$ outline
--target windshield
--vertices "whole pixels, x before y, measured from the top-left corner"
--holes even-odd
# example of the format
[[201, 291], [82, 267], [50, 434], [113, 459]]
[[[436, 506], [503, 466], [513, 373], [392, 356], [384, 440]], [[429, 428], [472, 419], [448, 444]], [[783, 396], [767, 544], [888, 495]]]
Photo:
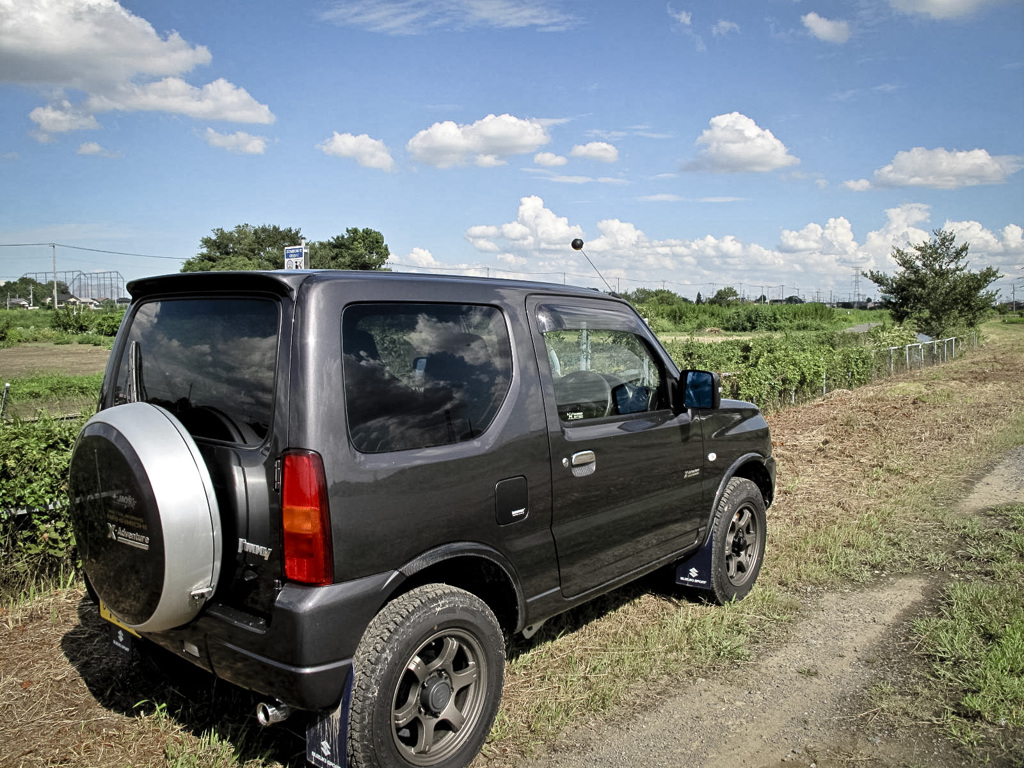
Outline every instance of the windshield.
[[280, 321], [277, 303], [269, 299], [253, 298], [160, 299], [141, 304], [132, 316], [128, 339], [122, 353], [115, 382], [115, 404], [139, 400], [164, 407], [176, 416], [193, 436], [249, 445], [260, 444], [268, 433], [271, 419]]

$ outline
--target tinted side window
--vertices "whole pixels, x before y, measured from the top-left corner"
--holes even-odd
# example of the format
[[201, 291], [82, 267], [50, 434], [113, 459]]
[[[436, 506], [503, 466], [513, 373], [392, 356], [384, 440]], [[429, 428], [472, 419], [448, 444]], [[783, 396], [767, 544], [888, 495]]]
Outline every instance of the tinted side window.
[[450, 444], [473, 439], [489, 427], [510, 387], [512, 367], [510, 342], [503, 314], [494, 307], [467, 305], [390, 303], [357, 305], [346, 308], [342, 320], [342, 339], [347, 417], [350, 437], [355, 448], [363, 453], [377, 453]]
[[203, 298], [150, 301], [139, 306], [132, 316], [127, 343], [120, 359], [115, 386], [115, 404], [136, 400], [160, 405], [175, 415], [190, 433], [198, 437], [252, 445], [261, 443], [270, 428], [278, 346], [279, 308], [276, 302], [266, 299]]
[[553, 379], [556, 403], [560, 419], [569, 422], [658, 410], [665, 407], [660, 368], [640, 337], [603, 312], [588, 315], [584, 310], [562, 311], [555, 307], [539, 307], [540, 320]]

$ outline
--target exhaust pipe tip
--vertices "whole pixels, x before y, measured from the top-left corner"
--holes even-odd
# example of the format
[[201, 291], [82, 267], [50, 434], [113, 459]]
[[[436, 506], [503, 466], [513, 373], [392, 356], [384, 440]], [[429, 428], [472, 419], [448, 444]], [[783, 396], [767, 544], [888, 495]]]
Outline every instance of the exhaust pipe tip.
[[262, 702], [257, 705], [256, 715], [259, 725], [264, 727], [282, 722], [288, 718], [291, 714], [292, 710], [290, 706], [280, 701], [273, 702], [275, 703]]

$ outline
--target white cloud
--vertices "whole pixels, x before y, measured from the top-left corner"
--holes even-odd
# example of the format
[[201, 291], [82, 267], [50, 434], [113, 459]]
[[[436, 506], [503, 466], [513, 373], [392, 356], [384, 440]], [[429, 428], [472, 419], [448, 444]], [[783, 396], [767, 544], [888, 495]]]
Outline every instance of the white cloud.
[[422, 268], [439, 268], [444, 266], [432, 254], [429, 250], [415, 246], [406, 257], [405, 260], [410, 262], [416, 266]]
[[497, 116], [492, 114], [470, 125], [459, 125], [451, 121], [440, 122], [416, 134], [407, 144], [407, 149], [416, 161], [440, 168], [446, 168], [467, 163], [471, 160], [479, 165], [486, 167], [503, 164], [512, 155], [532, 153], [551, 140], [541, 121], [520, 119], [508, 114]]
[[535, 155], [534, 162], [538, 165], [549, 167], [563, 166], [568, 162], [567, 158], [550, 152], [542, 152]]
[[101, 128], [95, 116], [75, 107], [65, 99], [45, 107], [37, 107], [31, 111], [29, 117], [44, 134], [57, 133], [76, 130], [96, 129]]
[[684, 200], [684, 198], [678, 195], [669, 193], [660, 193], [651, 195], [643, 196], [637, 199], [646, 202], [680, 202]]
[[840, 44], [847, 42], [850, 36], [849, 24], [845, 21], [825, 19], [813, 11], [801, 17], [803, 24], [815, 38], [824, 42]]
[[616, 147], [606, 142], [591, 142], [584, 145], [575, 145], [570, 152], [570, 156], [608, 163], [618, 162], [618, 151]]
[[118, 153], [104, 149], [101, 145], [95, 142], [84, 142], [78, 147], [77, 154], [85, 156], [91, 156], [109, 158], [115, 158], [121, 155]]
[[924, 14], [936, 19], [948, 19], [969, 16], [986, 7], [1002, 4], [1009, 0], [889, 0], [892, 7], [899, 11], [910, 14]]
[[697, 139], [696, 144], [704, 146], [696, 160], [684, 165], [683, 170], [720, 173], [768, 172], [800, 163], [798, 159], [791, 155], [783, 143], [768, 130], [760, 128], [752, 119], [737, 112], [712, 117], [709, 128]]
[[[874, 172], [874, 186], [893, 187], [917, 186], [939, 189], [954, 189], [971, 186], [1004, 183], [1012, 175], [1024, 167], [1024, 158], [1010, 155], [992, 156], [986, 150], [952, 151], [941, 148], [929, 150], [919, 146], [909, 151], [900, 151], [891, 163]], [[844, 182], [845, 187], [857, 191], [863, 191], [872, 185], [866, 180]]]
[[210, 146], [224, 149], [235, 153], [260, 155], [264, 154], [267, 142], [266, 138], [239, 131], [232, 134], [223, 134], [216, 131], [211, 128], [207, 128], [203, 138]]
[[670, 17], [679, 24], [683, 33], [692, 39], [696, 50], [700, 52], [706, 51], [706, 46], [701, 37], [693, 31], [692, 24], [692, 13], [685, 11], [675, 11], [670, 4], [666, 9]]
[[852, 191], [858, 191], [856, 192], [871, 190], [871, 182], [866, 179], [861, 179], [859, 180], [850, 180], [844, 181], [842, 185], [846, 188]]
[[[30, 115], [44, 140], [47, 134], [100, 127], [95, 116], [108, 111], [163, 111], [197, 118], [262, 123], [274, 121], [269, 108], [255, 101], [244, 89], [220, 79], [199, 88], [188, 84], [180, 77], [201, 65], [210, 64], [212, 57], [207, 47], [189, 44], [174, 32], [161, 37], [146, 20], [129, 12], [114, 0], [34, 0], [30, 3], [6, 0], [0, 4], [0, 80], [42, 90], [51, 103], [33, 110]], [[81, 102], [72, 104], [64, 91], [85, 93]]]
[[[584, 229], [549, 210], [540, 197], [523, 197], [514, 221], [500, 225], [481, 225], [467, 230], [466, 239], [489, 261], [518, 267], [517, 275], [530, 279], [549, 279], [552, 273], [567, 277], [570, 282], [604, 287], [590, 265], [569, 247], [573, 238], [585, 239], [586, 254], [615, 289], [630, 290], [638, 285], [659, 285], [664, 281], [670, 289], [693, 298], [698, 289], [705, 293], [730, 284], [750, 297], [766, 292], [771, 299], [800, 293], [806, 300], [850, 300], [854, 290], [854, 275], [870, 268], [890, 272], [896, 267], [890, 258], [891, 250], [926, 241], [931, 237], [928, 205], [909, 203], [886, 211], [884, 224], [857, 240], [851, 222], [844, 217], [829, 218], [824, 224], [811, 222], [796, 230], [781, 230], [779, 246], [772, 248], [732, 236], [707, 235], [691, 239], [652, 239], [634, 223], [613, 218], [596, 222], [589, 240]], [[957, 232], [958, 242], [970, 242], [971, 269], [992, 265], [1009, 272], [1024, 262], [1024, 230], [1015, 223], [993, 232], [976, 222], [947, 222], [944, 228]], [[861, 296], [876, 294], [872, 283], [859, 278]], [[478, 264], [473, 270], [479, 274], [488, 269]]]
[[318, 149], [328, 155], [340, 158], [354, 159], [360, 166], [378, 169], [390, 172], [394, 170], [394, 161], [385, 143], [381, 140], [373, 139], [365, 134], [356, 136], [350, 133], [341, 134], [334, 132], [332, 137], [317, 145]]
[[395, 35], [415, 35], [434, 29], [498, 28], [505, 29], [533, 27], [545, 31], [560, 31], [576, 25], [575, 18], [560, 11], [548, 0], [406, 0], [390, 3], [377, 0], [334, 0], [329, 9], [321, 14], [322, 19], [338, 25], [360, 27], [376, 32]]
[[785, 253], [802, 253], [813, 252], [824, 255], [843, 256], [851, 256], [856, 253], [857, 247], [850, 222], [844, 217], [830, 218], [825, 226], [814, 223], [809, 224], [800, 231], [783, 230], [780, 237], [779, 250]]
[[481, 225], [470, 228], [465, 235], [467, 239], [477, 250], [487, 253], [507, 253], [518, 257], [548, 255], [568, 250], [572, 240], [583, 236], [582, 228], [570, 225], [567, 218], [557, 216], [544, 206], [543, 200], [535, 195], [521, 198], [515, 221], [500, 225]]
[[676, 11], [669, 5], [667, 9], [669, 15], [677, 22], [685, 26], [690, 26], [692, 23], [692, 15], [690, 12], [682, 11]]
[[725, 20], [719, 20], [712, 28], [712, 34], [716, 37], [724, 37], [731, 33], [739, 33], [740, 29], [737, 23]]
[[244, 90], [221, 78], [199, 88], [191, 85], [179, 78], [171, 77], [143, 85], [125, 84], [104, 93], [95, 93], [87, 99], [86, 108], [93, 112], [124, 111], [158, 111], [184, 115], [199, 119], [247, 123], [268, 124], [274, 122], [274, 117], [267, 106], [258, 103]]

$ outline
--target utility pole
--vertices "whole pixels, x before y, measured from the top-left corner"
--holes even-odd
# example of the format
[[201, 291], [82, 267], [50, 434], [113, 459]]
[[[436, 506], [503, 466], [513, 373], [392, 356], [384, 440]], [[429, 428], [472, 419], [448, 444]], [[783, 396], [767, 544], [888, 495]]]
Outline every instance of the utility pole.
[[56, 312], [57, 306], [57, 273], [56, 266], [55, 243], [51, 243], [53, 276], [53, 308]]

